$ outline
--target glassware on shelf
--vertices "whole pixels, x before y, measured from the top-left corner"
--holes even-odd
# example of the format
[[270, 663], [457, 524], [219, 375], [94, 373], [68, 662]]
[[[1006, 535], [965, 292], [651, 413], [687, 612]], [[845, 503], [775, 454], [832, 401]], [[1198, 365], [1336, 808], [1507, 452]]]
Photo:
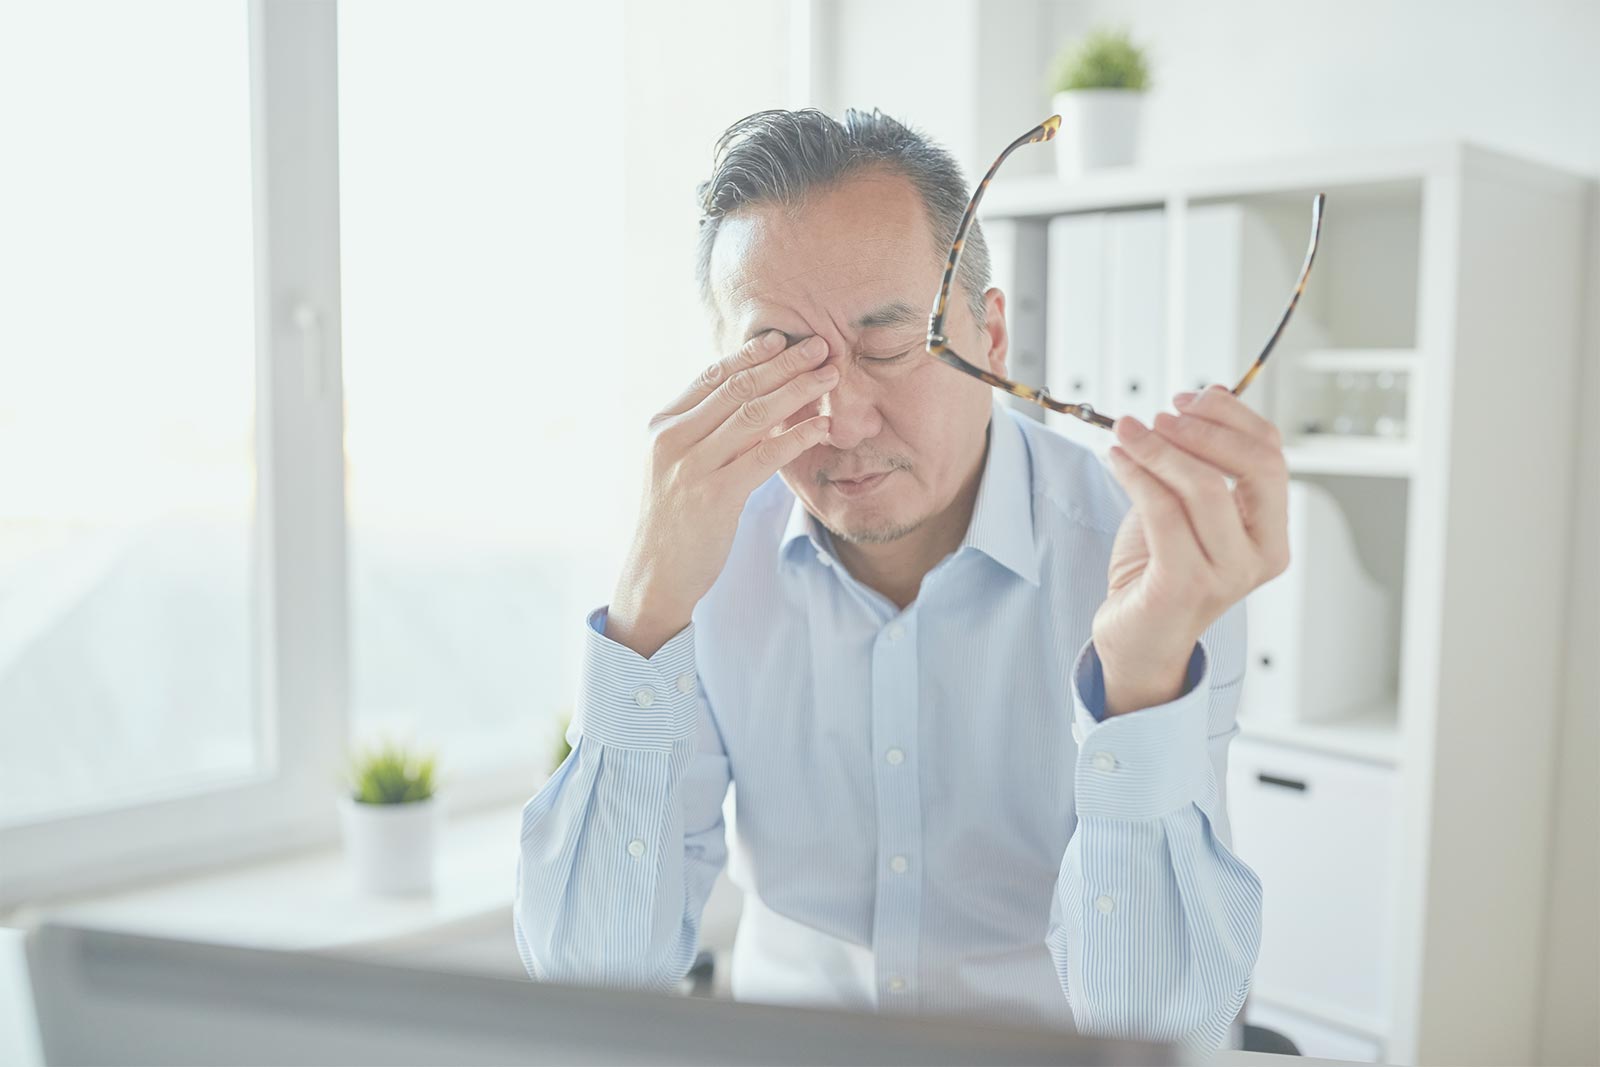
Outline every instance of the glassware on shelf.
[[1376, 435], [1388, 438], [1397, 438], [1406, 436], [1406, 413], [1407, 375], [1386, 370], [1377, 373], [1375, 380], [1378, 395], [1377, 410], [1372, 429]]
[[1349, 371], [1340, 371], [1334, 377], [1334, 388], [1331, 404], [1332, 417], [1330, 422], [1332, 433], [1348, 436], [1359, 432], [1357, 416], [1354, 407], [1356, 373]]
[[1367, 350], [1324, 350], [1301, 356], [1295, 377], [1292, 418], [1284, 426], [1297, 435], [1327, 437], [1335, 436], [1370, 441], [1396, 441], [1407, 437], [1408, 394], [1414, 377], [1411, 353]]
[[1298, 407], [1299, 414], [1296, 429], [1300, 434], [1313, 435], [1327, 434], [1330, 430], [1329, 417], [1331, 390], [1329, 374], [1313, 370], [1303, 372], [1300, 376]]
[[1376, 403], [1375, 374], [1369, 371], [1355, 372], [1354, 390], [1350, 398], [1350, 407], [1355, 420], [1354, 435], [1369, 436], [1373, 434], [1376, 415]]

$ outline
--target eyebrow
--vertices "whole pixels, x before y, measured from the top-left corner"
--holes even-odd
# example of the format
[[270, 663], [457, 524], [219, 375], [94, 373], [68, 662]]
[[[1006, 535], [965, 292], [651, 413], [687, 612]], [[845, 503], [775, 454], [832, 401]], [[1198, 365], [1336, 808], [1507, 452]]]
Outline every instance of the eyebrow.
[[881, 327], [910, 325], [926, 321], [927, 312], [914, 306], [902, 299], [885, 304], [858, 318], [853, 324], [854, 328], [863, 329]]

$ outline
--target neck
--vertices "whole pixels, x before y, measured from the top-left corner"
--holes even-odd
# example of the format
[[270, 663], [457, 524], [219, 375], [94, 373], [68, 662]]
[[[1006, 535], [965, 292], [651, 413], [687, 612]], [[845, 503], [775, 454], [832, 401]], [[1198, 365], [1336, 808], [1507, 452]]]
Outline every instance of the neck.
[[857, 544], [835, 540], [835, 554], [854, 578], [890, 599], [901, 610], [915, 600], [924, 577], [934, 566], [959, 547], [970, 525], [987, 455], [988, 437], [986, 432], [986, 443], [950, 505], [895, 541], [881, 544]]

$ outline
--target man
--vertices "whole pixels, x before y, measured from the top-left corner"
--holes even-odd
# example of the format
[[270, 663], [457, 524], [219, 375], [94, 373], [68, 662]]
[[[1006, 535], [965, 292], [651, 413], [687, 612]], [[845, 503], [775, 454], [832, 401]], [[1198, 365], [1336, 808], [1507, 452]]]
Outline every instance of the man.
[[[746, 895], [731, 976], [736, 997], [888, 1010], [949, 1012], [1220, 1047], [1246, 996], [1259, 938], [1260, 882], [1230, 851], [1221, 784], [1244, 667], [1243, 596], [1287, 566], [1287, 474], [1277, 432], [1223, 387], [1177, 398], [1178, 416], [1118, 420], [1109, 473], [1090, 451], [999, 404], [987, 385], [934, 361], [923, 349], [927, 315], [968, 190], [950, 155], [881, 113], [847, 112], [843, 123], [809, 110], [753, 114], [724, 134], [702, 194], [701, 289], [726, 357], [710, 366], [655, 417], [646, 491], [632, 548], [609, 606], [592, 612], [570, 757], [524, 809], [514, 922], [529, 974], [549, 980], [672, 988], [694, 961], [704, 902], [733, 845], [731, 874]], [[966, 244], [947, 333], [956, 351], [1004, 376], [1008, 347], [1004, 293], [988, 286], [987, 252], [976, 228]], [[737, 827], [725, 836], [723, 801], [736, 782]]]

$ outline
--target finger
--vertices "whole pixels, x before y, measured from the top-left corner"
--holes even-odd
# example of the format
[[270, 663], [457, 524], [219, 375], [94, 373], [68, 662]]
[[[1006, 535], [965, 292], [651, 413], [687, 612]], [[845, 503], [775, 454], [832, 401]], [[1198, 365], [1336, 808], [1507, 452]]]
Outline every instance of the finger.
[[[714, 390], [687, 415], [687, 421], [698, 427], [696, 433], [706, 438], [744, 409], [741, 416], [752, 419], [767, 408], [766, 396], [790, 381], [806, 378], [807, 372], [824, 362], [828, 346], [823, 338], [813, 335], [784, 350], [778, 357], [739, 371]], [[773, 420], [765, 420], [761, 425], [772, 426]]]
[[765, 482], [777, 471], [810, 449], [826, 441], [831, 421], [829, 417], [820, 415], [799, 423], [780, 434], [764, 437], [722, 470], [718, 476], [729, 478], [735, 491], [746, 495]]
[[1182, 393], [1175, 398], [1175, 405], [1181, 413], [1194, 413], [1259, 438], [1276, 447], [1282, 447], [1281, 435], [1275, 425], [1252, 409], [1223, 385], [1213, 384], [1184, 402]]
[[1209, 567], [1179, 498], [1151, 472], [1142, 466], [1120, 447], [1112, 446], [1109, 452], [1113, 473], [1128, 494], [1139, 517], [1153, 563], [1172, 573], [1192, 574]]
[[1287, 547], [1287, 467], [1282, 449], [1270, 446], [1262, 439], [1187, 411], [1180, 416], [1160, 413], [1154, 419], [1154, 430], [1174, 444], [1237, 479], [1235, 498], [1247, 534], [1260, 550]]
[[1178, 497], [1207, 560], [1218, 570], [1230, 574], [1238, 574], [1249, 568], [1254, 547], [1244, 529], [1237, 505], [1222, 471], [1146, 428], [1134, 417], [1119, 418], [1114, 428], [1123, 448]]
[[711, 470], [724, 466], [746, 451], [758, 437], [773, 436], [791, 416], [819, 399], [839, 381], [840, 371], [830, 364], [785, 380], [771, 391], [738, 404], [706, 438], [698, 448], [697, 460]]
[[735, 374], [748, 368], [759, 366], [779, 354], [784, 348], [785, 335], [776, 330], [769, 330], [743, 343], [734, 354], [711, 364], [701, 372], [682, 393], [657, 414], [656, 420], [682, 414], [692, 409]]
[[1231, 477], [1279, 477], [1286, 469], [1282, 447], [1273, 447], [1262, 435], [1249, 433], [1199, 414], [1190, 409], [1177, 415], [1165, 412], [1158, 413], [1152, 421], [1152, 428], [1164, 438], [1213, 465]]

